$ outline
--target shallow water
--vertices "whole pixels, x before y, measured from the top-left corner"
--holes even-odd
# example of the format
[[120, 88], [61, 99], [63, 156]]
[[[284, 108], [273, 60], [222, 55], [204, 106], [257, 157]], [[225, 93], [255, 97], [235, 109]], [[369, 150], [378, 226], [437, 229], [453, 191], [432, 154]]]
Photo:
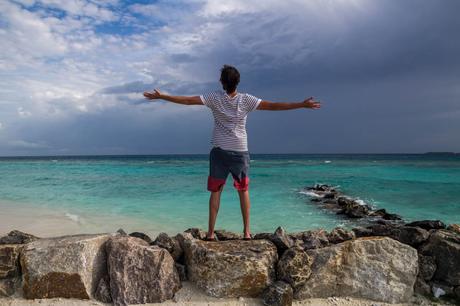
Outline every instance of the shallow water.
[[[63, 218], [85, 225], [85, 219], [97, 223], [98, 218], [105, 228], [113, 226], [114, 230], [124, 226], [121, 222], [130, 222], [138, 227], [149, 227], [150, 232], [163, 230], [173, 233], [192, 227], [207, 227], [208, 195], [206, 184], [208, 172], [207, 155], [170, 155], [163, 156], [74, 157], [18, 158], [0, 158], [0, 206], [13, 203], [18, 209], [24, 206], [60, 211]], [[424, 219], [440, 219], [448, 223], [460, 223], [460, 156], [420, 155], [263, 155], [251, 154], [250, 186], [252, 205], [252, 232], [273, 231], [279, 224], [291, 231], [322, 227], [329, 229], [339, 225], [347, 225], [347, 221], [338, 216], [321, 210], [311, 203], [308, 196], [299, 192], [303, 187], [317, 183], [324, 183], [340, 186], [341, 191], [373, 205], [401, 215], [407, 220]], [[217, 227], [241, 232], [241, 218], [238, 198], [229, 176], [222, 198]]]

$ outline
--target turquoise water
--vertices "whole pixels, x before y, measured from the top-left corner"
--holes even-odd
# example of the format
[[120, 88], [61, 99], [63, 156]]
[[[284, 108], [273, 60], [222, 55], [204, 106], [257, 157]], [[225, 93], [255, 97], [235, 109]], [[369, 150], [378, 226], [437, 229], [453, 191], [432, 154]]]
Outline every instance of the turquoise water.
[[[206, 155], [163, 156], [83, 157], [13, 158], [0, 158], [0, 209], [3, 201], [19, 206], [24, 205], [62, 210], [78, 216], [105, 216], [104, 223], [121, 216], [173, 232], [181, 231], [189, 227], [207, 227], [208, 195], [206, 188], [208, 161]], [[460, 156], [416, 155], [262, 155], [252, 154], [250, 191], [252, 204], [252, 232], [273, 231], [279, 224], [291, 231], [322, 227], [327, 229], [340, 225], [344, 225], [347, 221], [338, 216], [321, 210], [309, 201], [308, 196], [299, 192], [303, 187], [317, 183], [325, 183], [339, 186], [344, 193], [357, 197], [375, 206], [402, 215], [406, 220], [425, 219], [440, 219], [448, 223], [460, 223]], [[241, 217], [238, 199], [229, 176], [222, 198], [217, 227], [241, 232]], [[113, 223], [114, 230], [124, 225]]]

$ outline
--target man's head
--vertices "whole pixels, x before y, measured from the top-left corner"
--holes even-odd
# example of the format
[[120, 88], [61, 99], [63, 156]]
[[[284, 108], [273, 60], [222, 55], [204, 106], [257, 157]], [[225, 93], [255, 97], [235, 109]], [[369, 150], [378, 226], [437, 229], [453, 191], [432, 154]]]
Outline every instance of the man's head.
[[222, 85], [224, 90], [229, 94], [235, 91], [239, 83], [240, 79], [240, 75], [238, 71], [235, 67], [228, 65], [224, 65], [221, 70], [221, 74], [220, 81]]

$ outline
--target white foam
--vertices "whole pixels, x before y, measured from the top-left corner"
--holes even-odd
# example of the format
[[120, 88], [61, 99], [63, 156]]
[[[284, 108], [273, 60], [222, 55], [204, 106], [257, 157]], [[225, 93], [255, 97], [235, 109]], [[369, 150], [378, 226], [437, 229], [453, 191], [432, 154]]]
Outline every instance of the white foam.
[[327, 160], [323, 162], [327, 164], [333, 162], [329, 160]]
[[58, 162], [58, 160], [54, 159], [50, 161], [54, 162]]
[[69, 219], [77, 223], [81, 223], [80, 218], [78, 215], [69, 213], [65, 213], [65, 216]]
[[299, 193], [314, 197], [322, 197], [322, 196], [312, 191], [306, 190], [301, 190], [303, 191], [299, 191]]

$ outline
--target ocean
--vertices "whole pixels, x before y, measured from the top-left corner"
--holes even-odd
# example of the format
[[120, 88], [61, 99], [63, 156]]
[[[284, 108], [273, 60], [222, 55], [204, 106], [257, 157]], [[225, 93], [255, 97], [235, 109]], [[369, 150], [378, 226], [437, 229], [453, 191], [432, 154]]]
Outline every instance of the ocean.
[[[30, 208], [55, 212], [64, 219], [79, 223], [84, 230], [85, 224], [100, 225], [102, 230], [124, 228], [157, 232], [177, 233], [191, 227], [207, 228], [208, 200], [209, 194], [206, 189], [208, 170], [208, 155], [153, 155], [149, 156], [31, 157], [0, 158], [0, 213], [7, 206], [13, 209]], [[303, 191], [304, 187], [320, 183], [337, 186], [343, 193], [358, 198], [371, 205], [400, 215], [407, 221], [423, 219], [439, 219], [447, 223], [460, 223], [460, 155], [415, 154], [411, 155], [395, 154], [390, 155], [378, 154], [315, 155], [289, 154], [273, 155], [251, 154], [250, 184], [252, 232], [274, 231], [279, 225], [290, 231], [320, 228], [330, 229], [339, 226], [353, 226], [354, 222], [318, 208]], [[232, 185], [232, 179], [229, 175], [223, 194], [216, 227], [237, 232], [243, 231], [238, 197]]]

